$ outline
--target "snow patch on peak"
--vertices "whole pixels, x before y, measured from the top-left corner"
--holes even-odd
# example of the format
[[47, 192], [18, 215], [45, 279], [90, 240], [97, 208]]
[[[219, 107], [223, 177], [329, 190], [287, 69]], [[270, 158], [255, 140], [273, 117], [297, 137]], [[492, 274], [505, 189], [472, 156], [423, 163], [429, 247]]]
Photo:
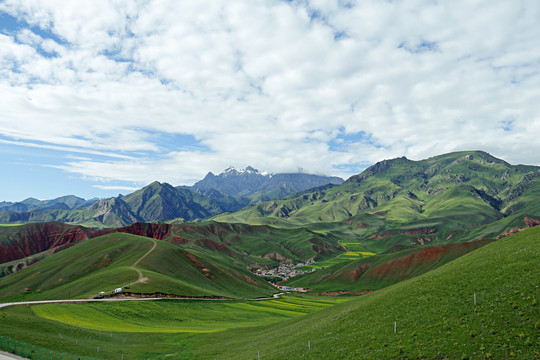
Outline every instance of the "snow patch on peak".
[[230, 166], [222, 173], [226, 173], [237, 172], [239, 171], [233, 166]]
[[269, 173], [265, 171], [261, 171], [250, 166], [248, 166], [244, 169], [238, 169], [233, 166], [230, 166], [221, 174], [226, 175], [235, 175], [252, 174], [256, 175], [269, 176]]

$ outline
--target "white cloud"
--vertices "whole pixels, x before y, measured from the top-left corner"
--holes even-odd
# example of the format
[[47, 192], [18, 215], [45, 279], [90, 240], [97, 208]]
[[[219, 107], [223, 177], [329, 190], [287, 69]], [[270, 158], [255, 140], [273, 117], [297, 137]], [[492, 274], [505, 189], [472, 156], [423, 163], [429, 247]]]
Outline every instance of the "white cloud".
[[[29, 142], [21, 141], [13, 141], [0, 139], [0, 144], [13, 145], [35, 148], [55, 150], [71, 153], [84, 153], [90, 155], [94, 155], [114, 158], [129, 159], [133, 159], [133, 157], [126, 155], [115, 153], [109, 152], [105, 152], [97, 151], [89, 149], [84, 149], [73, 147], [66, 147], [47, 144], [41, 144]], [[81, 159], [92, 160], [89, 158], [82, 158], [68, 155], [68, 158], [77, 159]]]
[[[208, 171], [219, 172], [230, 164], [241, 166], [251, 165], [274, 172], [293, 171], [298, 167], [314, 172], [349, 176], [348, 167], [358, 168], [381, 159], [405, 155], [415, 160], [454, 150], [484, 149], [511, 162], [539, 164], [540, 143], [535, 139], [539, 126], [540, 34], [540, 5], [534, 1], [476, 1], [435, 2], [426, 0], [393, 2], [363, 1], [346, 6], [345, 2], [179, 1], [97, 1], [83, 4], [52, 1], [7, 1], [0, 4], [1, 10], [34, 26], [14, 33], [0, 34], [0, 134], [7, 140], [33, 145], [37, 142], [70, 151], [116, 153], [130, 159], [110, 161], [69, 159], [60, 169], [93, 178], [141, 182], [160, 180], [182, 185], [199, 179]], [[206, 150], [181, 151], [183, 144], [160, 143], [160, 133], [192, 135]], [[328, 143], [339, 134], [357, 136], [359, 141], [343, 143], [338, 152]]]

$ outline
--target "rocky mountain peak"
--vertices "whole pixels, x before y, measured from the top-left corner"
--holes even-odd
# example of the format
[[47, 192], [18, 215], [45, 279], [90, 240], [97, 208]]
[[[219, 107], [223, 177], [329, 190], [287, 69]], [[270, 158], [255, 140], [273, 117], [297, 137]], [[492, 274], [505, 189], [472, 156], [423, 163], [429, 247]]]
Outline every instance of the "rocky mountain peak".
[[218, 176], [222, 177], [233, 176], [252, 175], [256, 175], [265, 176], [268, 174], [265, 172], [261, 172], [261, 171], [250, 166], [248, 166], [244, 169], [238, 169], [233, 166], [231, 166], [228, 168], [219, 175]]

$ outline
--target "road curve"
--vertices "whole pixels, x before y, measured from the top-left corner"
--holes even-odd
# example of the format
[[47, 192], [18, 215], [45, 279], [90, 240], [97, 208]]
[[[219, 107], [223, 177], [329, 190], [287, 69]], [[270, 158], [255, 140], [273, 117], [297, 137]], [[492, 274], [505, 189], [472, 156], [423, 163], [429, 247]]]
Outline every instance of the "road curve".
[[0, 303], [0, 308], [9, 307], [9, 306], [26, 305], [52, 304], [57, 303], [75, 303], [98, 302], [123, 301], [138, 301], [159, 300], [164, 298], [104, 298], [102, 299], [79, 299], [57, 300], [44, 300], [32, 301], [18, 302]]
[[0, 350], [0, 360], [27, 360], [27, 358], [25, 358], [9, 353], [5, 352]]
[[[135, 301], [146, 301], [166, 299], [173, 299], [175, 298], [161, 297], [140, 298], [118, 297], [111, 297], [113, 298], [91, 299], [77, 299], [55, 300], [44, 300], [32, 301], [16, 302], [0, 303], [0, 308], [4, 308], [10, 306], [31, 305], [69, 303], [83, 303], [92, 302]], [[229, 300], [229, 299], [225, 299], [200, 298], [195, 297], [191, 298], [188, 297], [184, 298], [176, 298], [182, 300], [195, 300], [218, 301]], [[270, 297], [263, 298], [245, 299], [248, 300], [267, 300], [280, 298], [281, 295], [286, 294], [282, 292], [283, 293], [277, 293]], [[230, 299], [231, 301], [236, 299]]]
[[138, 273], [138, 278], [133, 284], [139, 283], [143, 282], [145, 278], [144, 277], [142, 272], [138, 269], [136, 267], [141, 260], [142, 260], [154, 250], [157, 246], [157, 242], [153, 239], [148, 239], [153, 242], [153, 246], [141, 257], [135, 262], [132, 264], [131, 268]]

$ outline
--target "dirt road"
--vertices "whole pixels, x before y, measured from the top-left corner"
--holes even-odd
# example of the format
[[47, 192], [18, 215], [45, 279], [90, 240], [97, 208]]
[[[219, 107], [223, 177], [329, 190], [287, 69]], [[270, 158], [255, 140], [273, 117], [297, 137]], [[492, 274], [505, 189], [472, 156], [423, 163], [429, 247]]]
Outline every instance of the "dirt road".
[[140, 261], [141, 261], [152, 252], [154, 251], [154, 250], [157, 246], [157, 242], [153, 239], [148, 239], [153, 242], [153, 246], [141, 257], [136, 261], [135, 261], [131, 267], [132, 267], [132, 269], [138, 273], [138, 278], [133, 284], [146, 282], [147, 278], [144, 277], [142, 272], [136, 268], [136, 267]]

